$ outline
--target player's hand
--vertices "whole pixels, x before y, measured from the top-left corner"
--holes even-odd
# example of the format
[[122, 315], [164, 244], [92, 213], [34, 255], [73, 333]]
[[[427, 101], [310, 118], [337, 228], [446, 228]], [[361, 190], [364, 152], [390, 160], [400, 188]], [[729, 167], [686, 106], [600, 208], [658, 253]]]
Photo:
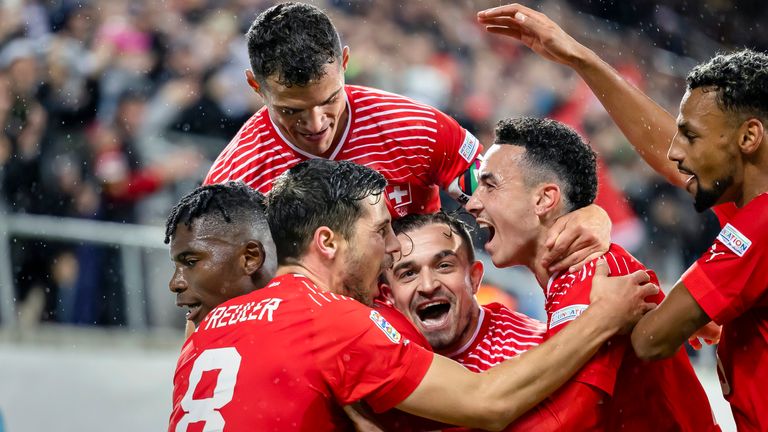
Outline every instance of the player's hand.
[[711, 321], [697, 331], [689, 338], [688, 342], [694, 350], [700, 350], [703, 346], [702, 341], [708, 345], [713, 345], [719, 343], [722, 330], [721, 326], [716, 324], [714, 321]]
[[596, 308], [604, 317], [604, 322], [620, 334], [628, 334], [637, 322], [649, 311], [655, 308], [656, 304], [645, 301], [645, 298], [659, 293], [659, 287], [650, 282], [650, 275], [645, 271], [640, 270], [628, 275], [612, 277], [608, 277], [609, 269], [604, 259], [599, 259], [596, 264], [590, 297], [590, 308]]
[[487, 32], [508, 36], [518, 40], [543, 57], [555, 62], [570, 66], [574, 68], [589, 50], [570, 36], [544, 14], [517, 3], [493, 8], [482, 11], [477, 14], [478, 22], [485, 26]]
[[367, 417], [364, 413], [366, 409], [359, 403], [345, 406], [343, 408], [345, 412], [351, 420], [354, 425], [357, 432], [383, 432], [383, 429], [373, 421]]
[[610, 246], [610, 233], [612, 225], [607, 213], [600, 207], [594, 204], [569, 213], [558, 218], [549, 230], [545, 245], [548, 249], [542, 259], [543, 266], [553, 273], [565, 270], [572, 272], [578, 271], [586, 263], [606, 253]]
[[185, 330], [185, 341], [190, 338], [195, 331], [195, 326], [194, 322], [193, 322], [189, 320], [186, 321]]

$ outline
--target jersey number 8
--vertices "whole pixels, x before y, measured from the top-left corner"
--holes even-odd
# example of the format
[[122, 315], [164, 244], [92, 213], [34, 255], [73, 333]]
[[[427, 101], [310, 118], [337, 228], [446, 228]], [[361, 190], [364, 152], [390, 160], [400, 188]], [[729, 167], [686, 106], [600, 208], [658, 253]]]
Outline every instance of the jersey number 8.
[[[237, 376], [241, 361], [241, 356], [234, 347], [204, 350], [194, 362], [189, 378], [189, 386], [180, 404], [185, 413], [177, 425], [176, 432], [186, 432], [189, 424], [204, 421], [203, 432], [223, 431], [225, 422], [219, 410], [232, 400]], [[194, 392], [202, 377], [203, 373], [211, 370], [220, 370], [212, 397], [203, 399], [193, 399]]]

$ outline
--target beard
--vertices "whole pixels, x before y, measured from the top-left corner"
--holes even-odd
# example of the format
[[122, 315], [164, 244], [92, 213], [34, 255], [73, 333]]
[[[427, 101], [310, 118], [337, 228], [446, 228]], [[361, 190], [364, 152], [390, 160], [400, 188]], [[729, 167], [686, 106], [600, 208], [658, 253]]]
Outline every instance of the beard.
[[[382, 261], [374, 276], [370, 259], [366, 259], [354, 251], [352, 251], [345, 264], [346, 272], [342, 281], [343, 294], [356, 300], [370, 307], [374, 304], [373, 286], [378, 283], [379, 277], [385, 269], [391, 268], [393, 261], [393, 257], [387, 254]], [[370, 275], [370, 280], [366, 280], [368, 275]]]
[[728, 177], [714, 181], [712, 188], [706, 189], [699, 184], [699, 187], [694, 197], [694, 201], [693, 205], [697, 212], [701, 212], [715, 205], [729, 187], [734, 183], [734, 179], [733, 175], [728, 176]]

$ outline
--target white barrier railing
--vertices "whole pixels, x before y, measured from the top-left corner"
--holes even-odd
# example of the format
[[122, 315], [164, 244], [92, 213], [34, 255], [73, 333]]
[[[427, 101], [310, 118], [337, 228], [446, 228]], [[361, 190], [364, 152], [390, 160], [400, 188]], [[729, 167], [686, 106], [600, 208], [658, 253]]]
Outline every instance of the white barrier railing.
[[120, 246], [123, 285], [125, 297], [126, 317], [128, 326], [133, 329], [144, 329], [147, 324], [147, 317], [144, 305], [145, 295], [141, 254], [142, 249], [156, 249], [167, 250], [167, 245], [163, 244], [164, 232], [163, 228], [159, 227], [37, 215], [21, 214], [0, 214], [0, 321], [7, 326], [15, 326], [17, 315], [15, 300], [12, 260], [9, 242], [13, 238], [31, 238], [35, 239], [89, 243]]

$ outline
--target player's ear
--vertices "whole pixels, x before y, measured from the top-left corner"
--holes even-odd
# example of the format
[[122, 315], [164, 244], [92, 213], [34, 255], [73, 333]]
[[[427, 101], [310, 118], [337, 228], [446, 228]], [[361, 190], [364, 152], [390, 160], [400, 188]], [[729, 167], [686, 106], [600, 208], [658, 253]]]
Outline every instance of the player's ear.
[[256, 79], [254, 73], [249, 69], [245, 70], [246, 80], [249, 86], [256, 92], [260, 95], [262, 95], [262, 90], [261, 86]]
[[536, 191], [534, 194], [534, 209], [537, 216], [542, 217], [554, 211], [561, 200], [561, 191], [558, 185], [553, 183], [546, 183], [538, 186]]
[[484, 272], [484, 266], [481, 261], [477, 260], [472, 263], [470, 269], [470, 281], [472, 285], [472, 293], [476, 295], [478, 291], [481, 284]]
[[341, 61], [342, 71], [346, 71], [348, 64], [349, 58], [349, 54], [350, 50], [348, 46], [344, 46], [342, 50], [342, 59]]
[[764, 124], [759, 119], [751, 118], [747, 120], [740, 126], [738, 131], [739, 135], [739, 146], [742, 153], [747, 154], [753, 154], [760, 147], [765, 135]]
[[265, 259], [265, 252], [261, 242], [254, 240], [249, 240], [244, 247], [243, 258], [243, 267], [246, 274], [250, 276], [259, 271], [263, 266]]
[[315, 230], [313, 237], [312, 244], [316, 251], [329, 260], [333, 260], [338, 253], [341, 246], [341, 237], [327, 226], [321, 226]]
[[386, 302], [390, 305], [394, 305], [395, 303], [393, 292], [391, 286], [389, 285], [384, 277], [381, 277], [379, 284], [379, 288], [381, 296], [384, 300]]

